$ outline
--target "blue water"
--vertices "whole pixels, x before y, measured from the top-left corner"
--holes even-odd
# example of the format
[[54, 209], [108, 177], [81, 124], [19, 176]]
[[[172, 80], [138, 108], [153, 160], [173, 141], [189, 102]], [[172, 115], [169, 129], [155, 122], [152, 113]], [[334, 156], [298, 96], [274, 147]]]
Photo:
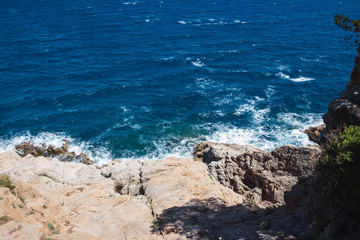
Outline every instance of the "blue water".
[[196, 143], [205, 140], [253, 145], [265, 149], [270, 149], [285, 144], [304, 145], [310, 143], [301, 131], [308, 126], [322, 123], [321, 116], [326, 111], [328, 103], [340, 94], [347, 84], [356, 54], [355, 47], [346, 42], [342, 30], [332, 23], [335, 12], [353, 17], [360, 17], [360, 0], [344, 0], [340, 1], [322, 0], [223, 1], [217, 0], [180, 1], [172, 0], [167, 1], [141, 0], [137, 1], [93, 0], [56, 0], [28, 1], [1, 0], [0, 6], [0, 151], [13, 148], [14, 144], [24, 140], [60, 144], [62, 138], [68, 138], [76, 151], [83, 151], [101, 163], [113, 158], [160, 158], [170, 155], [191, 156], [191, 152]]

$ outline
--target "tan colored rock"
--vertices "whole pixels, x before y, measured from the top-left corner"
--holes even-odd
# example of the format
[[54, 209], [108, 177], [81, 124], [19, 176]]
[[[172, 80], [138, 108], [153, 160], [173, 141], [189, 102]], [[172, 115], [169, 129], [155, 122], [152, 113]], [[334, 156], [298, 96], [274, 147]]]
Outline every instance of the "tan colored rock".
[[320, 138], [322, 133], [325, 129], [325, 125], [324, 124], [319, 126], [314, 127], [310, 127], [303, 132], [306, 134], [307, 134], [310, 140], [316, 143], [318, 143], [320, 142]]
[[113, 179], [117, 191], [121, 194], [134, 196], [142, 194], [140, 174], [141, 174], [142, 164], [140, 161], [133, 160], [129, 161], [124, 161], [114, 160], [109, 163], [100, 170], [103, 176]]
[[[285, 215], [284, 208], [273, 209], [274, 213], [270, 215], [265, 207], [273, 206], [282, 201], [284, 188], [288, 189], [292, 180], [296, 183], [298, 174], [307, 174], [310, 168], [302, 164], [300, 154], [306, 154], [306, 149], [294, 149], [289, 147], [270, 153], [253, 148], [234, 145], [213, 145], [205, 144], [203, 150], [197, 149], [207, 159], [203, 162], [180, 158], [171, 158], [154, 161], [126, 161], [114, 160], [102, 168], [71, 162], [62, 162], [55, 158], [35, 157], [28, 155], [22, 158], [11, 152], [0, 154], [0, 172], [8, 174], [15, 187], [13, 195], [8, 188], [0, 188], [0, 216], [6, 216], [7, 220], [0, 227], [0, 239], [56, 239], [60, 240], [79, 239], [220, 239], [276, 239], [278, 228], [291, 238], [294, 231], [298, 233], [303, 228], [295, 228], [296, 219]], [[259, 230], [259, 225], [265, 221], [272, 221], [272, 230]], [[244, 191], [243, 195], [233, 192], [241, 187]], [[242, 177], [247, 180], [242, 183], [236, 181]], [[278, 221], [280, 215], [283, 220]], [[264, 201], [270, 202], [267, 206]]]
[[[133, 197], [116, 193], [114, 183], [111, 179], [103, 177], [100, 170], [93, 166], [70, 162], [64, 163], [54, 158], [50, 159], [29, 156], [21, 158], [9, 152], [1, 155], [0, 169], [9, 176], [15, 186], [15, 195], [5, 188], [0, 188], [0, 216], [6, 216], [11, 220], [5, 224], [1, 225], [0, 239], [15, 239], [15, 235], [9, 233], [17, 226], [22, 225], [16, 232], [17, 236], [34, 236], [26, 239], [127, 239], [158, 239], [151, 232], [151, 226], [153, 217], [147, 203], [147, 199], [143, 196]], [[12, 168], [7, 162], [13, 163]]]

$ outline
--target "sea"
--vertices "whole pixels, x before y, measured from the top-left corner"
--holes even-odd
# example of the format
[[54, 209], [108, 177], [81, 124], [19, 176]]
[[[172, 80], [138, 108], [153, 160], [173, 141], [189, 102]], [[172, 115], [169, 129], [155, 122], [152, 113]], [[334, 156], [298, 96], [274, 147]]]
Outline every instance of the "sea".
[[124, 159], [161, 159], [169, 156], [190, 157], [197, 144], [204, 141], [244, 144], [267, 150], [287, 144], [303, 146], [311, 143], [302, 131], [308, 127], [322, 124], [322, 117], [332, 99], [340, 96], [341, 90], [346, 87], [357, 54], [355, 45], [345, 39], [346, 33], [334, 24], [333, 15], [340, 14], [355, 18], [360, 18], [360, 0], [181, 0], [15, 0], [0, 0], [0, 152], [14, 149], [15, 144], [25, 141], [61, 146], [62, 140], [66, 139], [71, 143], [70, 150], [78, 153], [84, 152], [100, 166], [115, 158]]

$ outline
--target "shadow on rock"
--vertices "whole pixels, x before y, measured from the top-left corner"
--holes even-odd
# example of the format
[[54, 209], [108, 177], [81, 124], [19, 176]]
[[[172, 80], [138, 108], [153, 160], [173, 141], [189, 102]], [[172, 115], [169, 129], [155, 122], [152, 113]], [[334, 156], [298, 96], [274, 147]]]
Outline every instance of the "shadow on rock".
[[160, 233], [165, 236], [170, 238], [203, 239], [294, 239], [302, 233], [306, 227], [306, 222], [304, 222], [302, 216], [297, 214], [288, 214], [286, 208], [283, 206], [276, 208], [261, 208], [250, 203], [233, 206], [228, 206], [220, 199], [212, 198], [202, 201], [195, 199], [188, 202], [183, 206], [169, 208], [162, 212], [153, 223], [152, 230], [153, 233]]

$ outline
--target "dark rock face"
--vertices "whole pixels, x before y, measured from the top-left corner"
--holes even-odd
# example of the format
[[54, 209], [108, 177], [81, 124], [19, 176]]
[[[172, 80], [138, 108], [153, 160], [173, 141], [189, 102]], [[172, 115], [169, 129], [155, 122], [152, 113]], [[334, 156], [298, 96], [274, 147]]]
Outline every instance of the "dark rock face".
[[348, 89], [351, 88], [358, 86], [360, 86], [360, 47], [358, 47], [357, 52], [358, 50], [359, 54], [355, 59], [355, 65], [351, 73], [350, 80], [351, 78], [351, 80], [347, 87]]
[[64, 144], [60, 147], [56, 147], [52, 145], [47, 145], [44, 143], [39, 146], [35, 145], [34, 143], [30, 141], [26, 142], [23, 142], [15, 146], [16, 152], [22, 157], [23, 157], [29, 154], [35, 157], [41, 156], [48, 157], [55, 157], [62, 161], [72, 161], [81, 162], [85, 164], [90, 165], [94, 163], [94, 161], [93, 161], [86, 156], [87, 155], [81, 152], [78, 156], [75, 152], [69, 152], [69, 143], [64, 138], [63, 143]]
[[257, 203], [261, 203], [265, 206], [278, 205], [284, 205], [284, 192], [289, 191], [297, 183], [299, 178], [311, 175], [314, 170], [316, 161], [320, 155], [320, 151], [318, 148], [286, 146], [278, 148], [271, 152], [265, 151], [249, 146], [242, 146], [233, 144], [200, 143], [194, 151], [194, 159], [202, 161], [207, 164], [208, 168], [210, 174], [223, 185], [244, 196], [250, 201]]
[[360, 86], [349, 89], [342, 91], [342, 97], [335, 99], [329, 104], [328, 111], [323, 117], [324, 122], [328, 130], [337, 129], [343, 127], [343, 125], [349, 126], [352, 125], [360, 125]]
[[355, 59], [355, 65], [352, 71], [350, 79], [351, 79], [350, 83], [348, 84], [347, 89], [343, 91], [340, 98], [336, 98], [329, 104], [328, 108], [328, 112], [323, 116], [323, 120], [326, 125], [326, 128], [328, 131], [341, 128], [345, 125], [347, 126], [352, 125], [360, 125], [360, 46], [357, 50], [359, 54]]

